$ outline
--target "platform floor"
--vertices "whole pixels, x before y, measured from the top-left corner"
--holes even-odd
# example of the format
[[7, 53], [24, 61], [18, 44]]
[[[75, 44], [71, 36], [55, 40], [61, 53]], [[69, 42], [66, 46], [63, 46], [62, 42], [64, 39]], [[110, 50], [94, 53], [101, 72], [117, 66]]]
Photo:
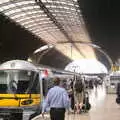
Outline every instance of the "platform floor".
[[[89, 91], [90, 95], [90, 102], [92, 106], [91, 110], [87, 113], [77, 114], [70, 114], [68, 115], [66, 111], [66, 116], [65, 120], [120, 120], [120, 106], [116, 104], [115, 99], [116, 99], [116, 95], [114, 94], [106, 94], [106, 92], [104, 91], [106, 91], [104, 87], [103, 86], [101, 87], [97, 88], [99, 89], [94, 89]], [[44, 119], [40, 116], [38, 116], [38, 117], [33, 120], [42, 120]], [[49, 115], [46, 115], [46, 118], [43, 120], [50, 120], [49, 117]]]

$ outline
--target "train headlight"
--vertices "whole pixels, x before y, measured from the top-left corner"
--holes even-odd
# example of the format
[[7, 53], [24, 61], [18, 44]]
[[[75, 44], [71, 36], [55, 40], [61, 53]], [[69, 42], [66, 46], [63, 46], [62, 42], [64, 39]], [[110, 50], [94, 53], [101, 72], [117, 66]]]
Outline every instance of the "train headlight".
[[34, 101], [31, 99], [27, 99], [29, 100], [25, 100], [20, 103], [23, 105], [28, 105], [32, 103]]

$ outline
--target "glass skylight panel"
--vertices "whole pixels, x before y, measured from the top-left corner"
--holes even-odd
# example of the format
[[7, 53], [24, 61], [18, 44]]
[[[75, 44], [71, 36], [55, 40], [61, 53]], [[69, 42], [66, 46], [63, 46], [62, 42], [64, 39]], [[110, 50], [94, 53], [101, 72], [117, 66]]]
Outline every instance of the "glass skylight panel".
[[[41, 24], [41, 26], [39, 27], [43, 28], [47, 27], [46, 28], [52, 27], [53, 29], [55, 26], [54, 24], [50, 25], [52, 24]], [[56, 27], [56, 28], [57, 28], [58, 27]]]
[[45, 26], [41, 24], [40, 27], [39, 25], [39, 24], [34, 23], [32, 24], [26, 24], [25, 27], [30, 29], [31, 30], [35, 30], [37, 26], [38, 27], [40, 28], [38, 29], [42, 29], [42, 30], [46, 29], [46, 30], [51, 28], [56, 29], [57, 29], [57, 27], [53, 25], [47, 25]]
[[14, 3], [21, 6], [22, 5], [32, 3], [36, 4], [35, 3], [35, 1], [33, 0], [28, 0], [18, 1], [20, 0], [16, 1], [18, 0], [13, 0], [13, 4]]
[[40, 7], [36, 5], [34, 5], [33, 8], [39, 8], [40, 11]]
[[[16, 14], [18, 12], [19, 14], [19, 10], [24, 11], [31, 10], [35, 9], [33, 10], [39, 9], [40, 11], [39, 6], [33, 6], [35, 7], [27, 5], [25, 6], [26, 5], [19, 6], [18, 7], [15, 3], [14, 6], [9, 7], [5, 6], [2, 6], [4, 10], [4, 12], [14, 11], [12, 10], [16, 11]], [[14, 4], [9, 4], [12, 5]]]
[[54, 0], [50, 0], [44, 1], [46, 0], [40, 0], [44, 3], [47, 3], [45, 2], [50, 3], [60, 3], [60, 2], [56, 0], [52, 1]]
[[77, 2], [77, 0], [72, 0], [75, 2]]
[[39, 35], [42, 34], [44, 35], [45, 33], [45, 35], [49, 33], [48, 32], [43, 30], [42, 31], [34, 32]]
[[66, 1], [60, 1], [60, 4], [66, 4]]
[[59, 29], [48, 29], [48, 31], [51, 31], [56, 33], [57, 31], [61, 32], [60, 31]]
[[42, 16], [39, 20], [44, 21], [42, 20], [47, 21], [51, 19], [47, 17], [45, 17], [43, 18]]
[[36, 18], [46, 17], [47, 15], [42, 13], [38, 13], [32, 14], [33, 13], [29, 14], [29, 18], [28, 16], [24, 17], [21, 16], [20, 18], [18, 17], [14, 19], [19, 20], [21, 21], [22, 20], [32, 19], [33, 17], [33, 19]]
[[[33, 24], [26, 24], [25, 26], [30, 29], [32, 29], [32, 28], [34, 29], [33, 27], [35, 26], [39, 26], [39, 28], [41, 28], [42, 23], [38, 23], [38, 24], [37, 23], [33, 23]], [[40, 26], [39, 25], [40, 25]]]
[[49, 4], [53, 4], [57, 6], [58, 6], [61, 5], [59, 6], [64, 5], [62, 6], [66, 5], [69, 6], [67, 5], [72, 6], [74, 6], [74, 4], [69, 1], [65, 0], [67, 1], [62, 1], [58, 0], [60, 1], [47, 1], [46, 3], [46, 1], [42, 3]]
[[50, 21], [43, 21], [38, 24], [52, 24], [54, 22]]
[[35, 6], [36, 7], [32, 6], [25, 6], [27, 7], [24, 6], [20, 8], [21, 10], [26, 11], [28, 10], [33, 11], [41, 11], [42, 14], [44, 12], [42, 11], [37, 7]]
[[29, 6], [25, 7], [22, 7], [21, 9], [26, 11], [27, 10], [31, 10], [32, 8], [32, 10], [36, 9], [36, 11], [38, 9], [39, 10], [38, 6], [37, 8], [36, 8], [33, 6]]
[[45, 0], [47, 1], [41, 0], [43, 2], [53, 3], [53, 0]]
[[70, 10], [75, 11], [77, 10], [74, 8], [70, 8]]
[[40, 29], [35, 29], [37, 30], [32, 30], [32, 32], [37, 33], [41, 31]]
[[50, 1], [53, 2], [51, 0], [40, 0], [43, 2]]
[[[15, 6], [12, 6], [9, 8], [6, 7], [6, 11], [7, 9], [8, 11], [14, 9], [19, 9], [26, 10], [30, 10], [35, 9], [35, 10], [39, 9], [40, 11], [40, 7], [36, 5], [30, 4], [23, 5], [19, 6], [15, 4], [13, 5]], [[10, 3], [10, 5], [11, 5], [11, 4]], [[4, 6], [4, 8], [5, 8], [5, 7]]]
[[24, 18], [16, 19], [17, 22], [23, 22], [29, 20], [33, 18], [34, 20], [34, 17], [28, 17]]
[[29, 30], [34, 30], [39, 26], [37, 24], [33, 23], [34, 24], [28, 24], [23, 26]]
[[6, 5], [1, 5], [1, 6], [4, 10], [9, 9], [15, 7], [15, 5], [13, 4], [10, 4]]
[[44, 20], [48, 21], [50, 19], [42, 18], [35, 18], [35, 21], [37, 22], [46, 21]]
[[0, 0], [0, 4], [5, 3], [11, 1], [9, 0]]
[[[22, 8], [20, 9], [14, 9], [17, 11], [14, 13], [18, 14], [22, 14], [19, 12], [23, 12], [29, 15], [34, 14], [40, 14], [44, 12], [38, 9], [39, 8], [35, 9], [27, 10], [28, 9], [24, 10], [26, 9], [23, 10]], [[11, 16], [13, 16], [12, 13]], [[13, 11], [13, 10], [12, 9], [12, 11]]]
[[62, 8], [65, 8], [63, 9], [69, 10], [70, 8], [66, 6]]
[[62, 17], [56, 17], [57, 20], [66, 20]]
[[34, 20], [30, 20], [30, 21], [23, 22], [23, 24], [21, 21], [21, 24], [25, 25], [28, 24], [36, 22]]
[[46, 7], [56, 8], [58, 6], [52, 5], [46, 5]]
[[25, 11], [27, 12], [23, 11], [22, 10], [22, 15], [21, 13], [17, 14], [19, 13], [13, 14], [8, 15], [13, 19], [17, 19], [15, 18], [28, 15], [34, 14], [38, 13], [37, 14], [39, 13], [43, 13], [43, 11], [27, 11], [29, 12]]
[[8, 12], [5, 12], [5, 14], [9, 16], [10, 15], [18, 12], [22, 12], [21, 9], [14, 9]]
[[43, 13], [43, 11], [41, 11], [38, 9], [36, 10], [26, 11], [26, 14], [30, 14], [33, 13], [31, 14], [39, 13]]
[[57, 29], [57, 26], [52, 27], [54, 26], [50, 26], [42, 28], [44, 30], [55, 29]]
[[32, 17], [47, 17], [47, 15], [45, 14], [40, 13], [42, 14], [33, 14]]
[[[38, 29], [38, 26], [34, 26], [34, 28], [31, 29], [29, 28], [29, 30], [31, 30], [33, 33], [35, 33], [40, 31], [44, 31], [41, 29], [40, 28]], [[38, 30], [40, 30], [38, 31]]]
[[17, 19], [16, 18], [24, 16], [22, 17], [27, 17], [25, 15], [27, 14], [23, 13], [21, 14], [16, 14], [13, 16], [9, 16], [13, 19]]
[[51, 9], [49, 10], [53, 13], [59, 14], [57, 13], [68, 14], [73, 14], [73, 11], [68, 10], [66, 11], [62, 9], [60, 10], [61, 9], [57, 9], [53, 10], [55, 9]]
[[33, 27], [38, 25], [35, 23], [31, 24], [30, 24], [25, 27], [31, 29], [29, 30], [35, 29]]
[[60, 5], [65, 5], [74, 6], [71, 2], [67, 1], [52, 1], [54, 5], [55, 3], [57, 6]]
[[53, 23], [53, 22], [46, 19], [41, 19], [43, 18], [36, 20], [37, 19], [33, 20], [38, 24], [46, 24], [51, 23], [49, 24]]

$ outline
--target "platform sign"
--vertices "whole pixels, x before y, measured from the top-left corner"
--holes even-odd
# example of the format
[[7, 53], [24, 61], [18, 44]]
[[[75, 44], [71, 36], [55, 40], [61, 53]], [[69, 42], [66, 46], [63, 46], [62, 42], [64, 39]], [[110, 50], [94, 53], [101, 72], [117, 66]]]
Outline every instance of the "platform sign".
[[112, 65], [112, 70], [113, 72], [118, 71], [120, 71], [120, 66], [118, 66], [114, 65], [113, 67]]

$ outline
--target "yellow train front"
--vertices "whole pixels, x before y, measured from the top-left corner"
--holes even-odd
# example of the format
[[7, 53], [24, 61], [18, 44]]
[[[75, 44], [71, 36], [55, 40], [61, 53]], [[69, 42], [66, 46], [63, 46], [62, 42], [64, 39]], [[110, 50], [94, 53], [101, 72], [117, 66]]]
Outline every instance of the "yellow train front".
[[21, 60], [11, 60], [13, 61], [8, 61], [2, 64], [1, 63], [0, 70], [0, 120], [29, 120], [36, 115], [40, 113], [41, 110], [40, 109], [41, 98], [40, 94], [41, 92], [40, 86], [41, 86], [39, 78], [39, 73], [36, 67], [32, 64], [28, 62]]

